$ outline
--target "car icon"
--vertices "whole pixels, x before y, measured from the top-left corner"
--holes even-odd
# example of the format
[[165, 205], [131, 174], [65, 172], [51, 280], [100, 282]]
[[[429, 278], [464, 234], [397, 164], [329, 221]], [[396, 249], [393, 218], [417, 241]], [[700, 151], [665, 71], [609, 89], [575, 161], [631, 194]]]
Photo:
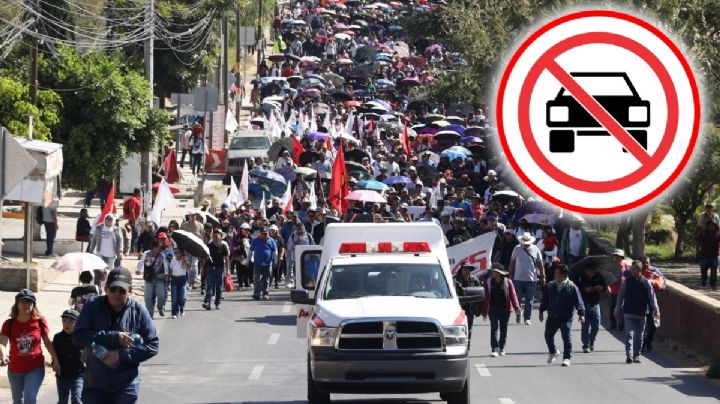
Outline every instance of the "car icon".
[[[641, 98], [626, 73], [622, 72], [570, 72], [571, 75], [585, 91], [597, 101], [643, 148], [647, 150], [647, 132], [644, 128], [650, 127], [650, 102]], [[550, 138], [549, 147], [551, 153], [572, 153], [575, 149], [575, 135], [580, 136], [611, 136], [606, 129], [563, 87], [558, 93], [555, 99], [546, 102], [546, 124], [551, 129], [549, 134]], [[624, 153], [628, 151], [623, 148]]]

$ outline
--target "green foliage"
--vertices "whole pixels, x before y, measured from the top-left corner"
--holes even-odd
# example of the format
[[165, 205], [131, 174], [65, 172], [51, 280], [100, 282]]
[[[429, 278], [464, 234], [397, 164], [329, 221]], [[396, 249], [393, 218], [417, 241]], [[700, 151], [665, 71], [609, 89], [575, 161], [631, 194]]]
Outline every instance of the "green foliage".
[[8, 77], [0, 76], [0, 125], [4, 126], [13, 134], [17, 136], [28, 137], [29, 116], [33, 116], [33, 138], [48, 141], [52, 139], [51, 131], [59, 122], [59, 114], [62, 102], [59, 96], [54, 91], [40, 90], [37, 95], [37, 107], [30, 102], [28, 85]]
[[164, 131], [170, 117], [166, 112], [149, 109], [150, 86], [141, 74], [129, 68], [118, 54], [105, 54], [94, 52], [81, 56], [72, 48], [60, 48], [58, 59], [42, 61], [40, 68], [40, 81], [50, 87], [75, 90], [61, 92], [63, 106], [61, 123], [53, 131], [53, 140], [64, 144], [64, 164], [63, 180], [68, 186], [78, 189], [88, 189], [94, 187], [101, 178], [113, 178], [119, 174], [119, 170], [129, 151], [149, 150], [156, 136]]

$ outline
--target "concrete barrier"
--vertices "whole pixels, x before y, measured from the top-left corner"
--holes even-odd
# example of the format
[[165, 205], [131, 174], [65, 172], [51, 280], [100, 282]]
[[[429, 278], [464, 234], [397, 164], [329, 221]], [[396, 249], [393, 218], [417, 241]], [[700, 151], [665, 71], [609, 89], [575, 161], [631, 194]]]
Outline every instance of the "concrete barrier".
[[[60, 256], [64, 255], [71, 252], [81, 252], [81, 243], [75, 240], [61, 239], [56, 239], [53, 248], [54, 252]], [[22, 256], [24, 253], [24, 239], [3, 239], [4, 244], [3, 249], [3, 254], [17, 255]], [[33, 241], [33, 255], [36, 256], [44, 255], [46, 248], [46, 244], [45, 239], [41, 241]], [[83, 247], [87, 248], [87, 243], [84, 243]]]

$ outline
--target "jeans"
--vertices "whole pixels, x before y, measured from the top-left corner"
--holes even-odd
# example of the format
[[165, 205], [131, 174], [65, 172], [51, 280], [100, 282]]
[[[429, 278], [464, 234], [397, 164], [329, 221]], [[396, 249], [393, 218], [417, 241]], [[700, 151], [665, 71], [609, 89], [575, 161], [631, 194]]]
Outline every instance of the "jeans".
[[56, 377], [56, 383], [59, 399], [58, 404], [67, 404], [69, 401], [73, 404], [82, 404], [81, 398], [83, 387], [83, 376], [71, 377], [61, 377]]
[[54, 244], [56, 237], [57, 231], [55, 222], [43, 222], [46, 233], [46, 250], [45, 255], [53, 255]]
[[131, 225], [131, 234], [130, 249], [130, 253], [133, 253], [138, 250], [137, 245], [137, 241], [139, 234], [136, 227], [136, 223], [133, 222]]
[[593, 346], [598, 332], [601, 318], [600, 306], [598, 304], [590, 306], [585, 306], [585, 321], [581, 327], [581, 339], [583, 348]]
[[192, 287], [197, 282], [198, 270], [198, 258], [196, 257], [190, 257], [190, 269], [188, 272], [188, 282]]
[[571, 359], [572, 353], [572, 343], [571, 336], [572, 318], [568, 319], [560, 319], [555, 316], [549, 315], [546, 321], [545, 332], [544, 336], [548, 348], [548, 352], [552, 354], [556, 353], [556, 347], [554, 342], [554, 338], [558, 330], [560, 330], [563, 342], [563, 359]]
[[194, 173], [200, 171], [202, 158], [202, 153], [196, 154], [191, 153], [190, 156], [190, 161], [191, 169]]
[[642, 340], [644, 332], [646, 320], [645, 316], [633, 315], [624, 314], [624, 320], [626, 332], [626, 338], [625, 342], [626, 356], [633, 359], [639, 357], [642, 346]]
[[708, 268], [710, 271], [710, 286], [714, 288], [717, 286], [718, 257], [707, 257], [705, 258], [701, 258], [700, 262], [701, 282], [703, 287], [707, 284], [708, 272]]
[[166, 290], [165, 281], [160, 279], [155, 279], [151, 281], [145, 281], [144, 298], [146, 307], [152, 319], [154, 312], [154, 306], [157, 299], [157, 306], [158, 310], [164, 310], [164, 306], [166, 302]]
[[518, 300], [521, 302], [524, 298], [523, 320], [530, 320], [532, 311], [536, 288], [536, 283], [533, 281], [526, 281], [516, 280], [512, 282], [514, 282], [517, 294]]
[[210, 304], [213, 294], [215, 297], [215, 305], [219, 306], [221, 302], [223, 287], [224, 276], [225, 274], [224, 267], [216, 268], [207, 266], [205, 270], [206, 291], [204, 301], [206, 304]]
[[182, 149], [182, 151], [179, 163], [180, 167], [183, 168], [186, 155], [189, 153], [189, 149]]
[[[492, 350], [504, 350], [507, 336], [507, 330], [510, 313], [506, 308], [491, 308], [488, 314], [490, 321], [491, 330], [490, 333], [490, 342]], [[500, 334], [498, 341], [498, 329]]]
[[287, 278], [288, 282], [294, 282], [295, 278], [294, 269], [294, 259], [290, 259], [286, 258], [286, 264]]
[[260, 265], [254, 264], [254, 291], [253, 295], [259, 297], [262, 293], [262, 295], [266, 295], [270, 292], [268, 290], [269, 286], [270, 272], [271, 265]]
[[83, 389], [82, 402], [85, 404], [133, 404], [137, 402], [139, 394], [140, 386], [139, 381], [136, 381], [127, 386], [111, 392], [108, 392], [95, 389]]
[[184, 310], [186, 298], [186, 294], [187, 276], [174, 276], [171, 280], [171, 287], [172, 311], [172, 315], [175, 316], [181, 313], [184, 313]]
[[13, 404], [35, 404], [39, 390], [45, 375], [45, 368], [43, 366], [26, 373], [17, 373], [8, 370], [7, 374], [9, 380]]

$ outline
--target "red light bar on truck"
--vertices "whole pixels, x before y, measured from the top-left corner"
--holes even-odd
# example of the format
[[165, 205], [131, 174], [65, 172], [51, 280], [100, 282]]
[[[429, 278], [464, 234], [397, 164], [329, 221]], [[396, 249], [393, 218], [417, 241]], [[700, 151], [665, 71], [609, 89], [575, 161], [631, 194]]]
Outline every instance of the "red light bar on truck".
[[395, 252], [402, 253], [427, 253], [432, 252], [428, 242], [418, 241], [420, 242], [377, 242], [379, 243], [369, 242], [341, 243], [339, 251], [340, 254], [351, 254], [374, 253], [391, 253]]

